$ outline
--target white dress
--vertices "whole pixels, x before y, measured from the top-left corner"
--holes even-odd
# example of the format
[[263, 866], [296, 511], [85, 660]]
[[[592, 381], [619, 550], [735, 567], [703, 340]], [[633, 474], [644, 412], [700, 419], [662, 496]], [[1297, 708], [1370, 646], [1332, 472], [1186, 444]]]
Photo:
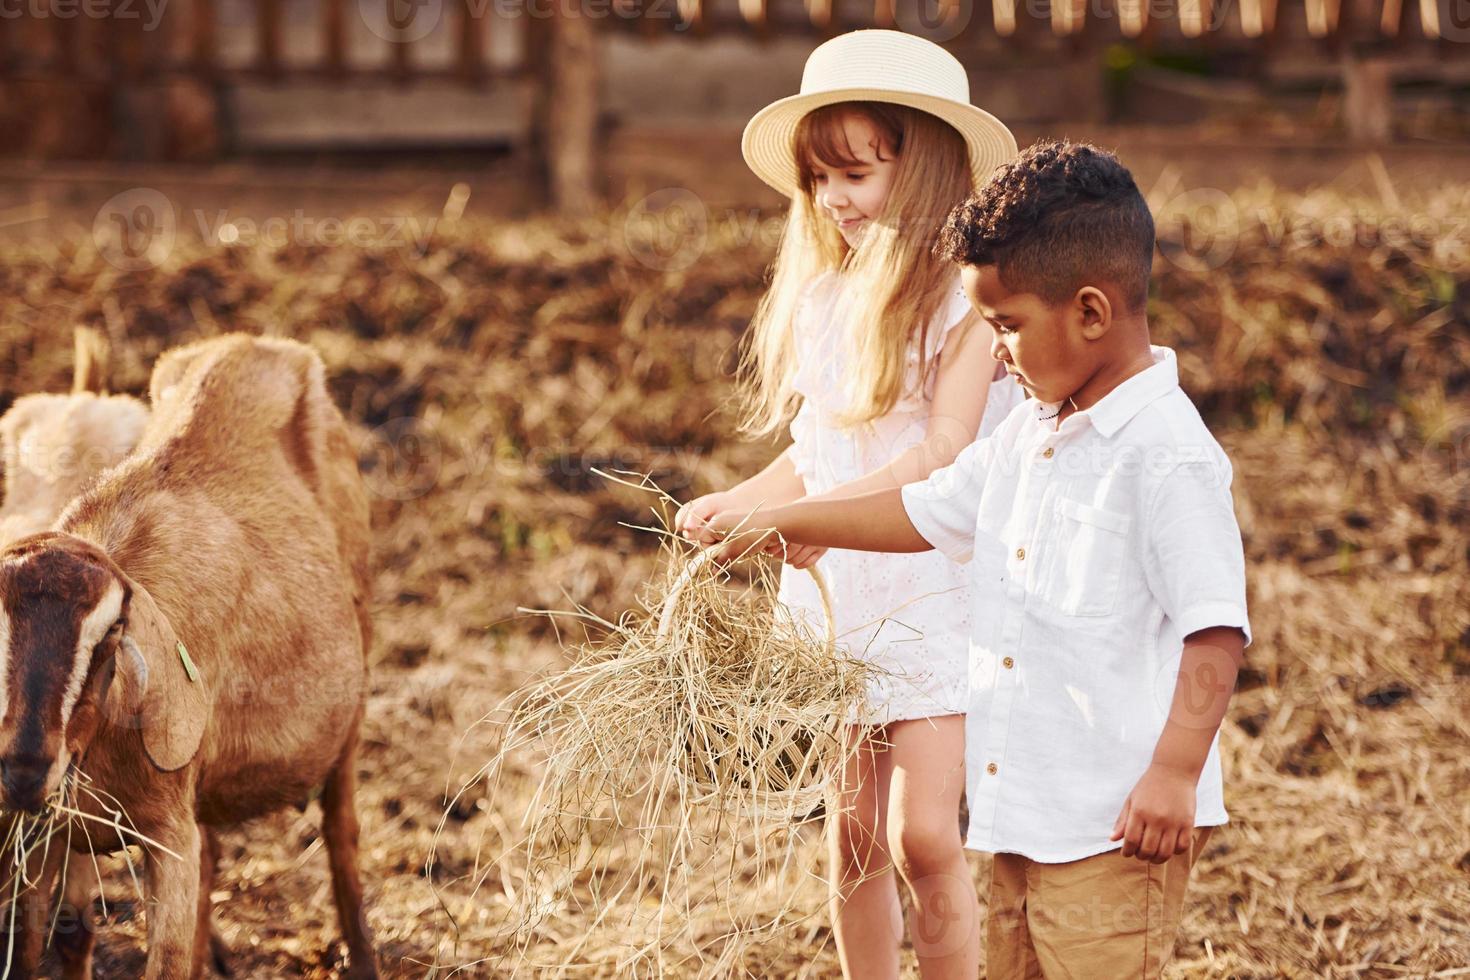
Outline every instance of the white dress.
[[[848, 651], [885, 669], [869, 688], [866, 714], [848, 721], [873, 724], [962, 713], [966, 710], [971, 597], [966, 571], [937, 550], [911, 554], [886, 554], [832, 549], [816, 562], [831, 590], [837, 639]], [[919, 392], [917, 344], [910, 353], [905, 393], [889, 414], [855, 430], [838, 428], [833, 417], [844, 401], [841, 386], [843, 359], [852, 347], [846, 339], [842, 279], [829, 270], [806, 285], [794, 323], [798, 364], [794, 386], [804, 401], [790, 425], [793, 461], [809, 495], [822, 493], [877, 470], [925, 438], [933, 394], [933, 373]], [[778, 599], [820, 635], [825, 635], [825, 619], [816, 587], [808, 572], [783, 565]], [[954, 285], [936, 314], [926, 338], [931, 354], [941, 351], [948, 334], [972, 309], [955, 276]], [[991, 382], [979, 434], [985, 437], [1025, 395], [1008, 376]]]

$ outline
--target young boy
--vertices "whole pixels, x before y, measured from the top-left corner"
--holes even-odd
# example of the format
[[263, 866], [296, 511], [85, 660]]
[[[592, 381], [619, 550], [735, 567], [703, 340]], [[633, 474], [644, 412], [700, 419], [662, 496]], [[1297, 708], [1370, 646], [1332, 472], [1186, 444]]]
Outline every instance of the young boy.
[[937, 549], [972, 568], [976, 591], [966, 738], [968, 847], [995, 853], [987, 940], [989, 977], [1156, 977], [1170, 957], [1190, 871], [1213, 827], [1227, 822], [1216, 737], [1249, 636], [1241, 539], [1232, 507], [1230, 463], [1178, 383], [1174, 353], [1151, 344], [1145, 310], [1155, 237], [1151, 215], [1129, 172], [1110, 153], [1067, 141], [1033, 145], [948, 217], [937, 251], [960, 264], [966, 293], [993, 330], [992, 352], [1030, 395], [988, 438], [976, 441], [924, 481], [844, 498], [842, 489], [765, 511], [717, 514], [701, 536], [721, 561], [791, 543], [894, 553]]

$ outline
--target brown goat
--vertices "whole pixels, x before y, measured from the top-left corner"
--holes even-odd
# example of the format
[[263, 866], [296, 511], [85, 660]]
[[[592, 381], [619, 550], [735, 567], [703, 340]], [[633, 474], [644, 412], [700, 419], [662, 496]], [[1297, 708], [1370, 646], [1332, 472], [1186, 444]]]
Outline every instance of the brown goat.
[[[134, 453], [73, 502], [52, 530], [17, 541], [0, 554], [0, 802], [10, 811], [39, 812], [58, 791], [93, 819], [81, 819], [70, 849], [109, 853], [138, 841], [107, 826], [116, 808], [146, 844], [147, 978], [198, 977], [210, 948], [209, 902], [216, 852], [209, 828], [236, 823], [321, 795], [324, 835], [339, 918], [349, 948], [351, 978], [377, 976], [357, 867], [355, 756], [365, 691], [368, 643], [368, 502], [345, 424], [326, 392], [322, 363], [311, 349], [295, 342], [230, 335], [168, 352], [154, 368], [152, 417]], [[88, 976], [95, 934], [87, 924], [91, 890], [69, 869], [63, 893], [85, 926], [55, 933], [66, 976]], [[22, 976], [34, 971], [40, 953], [37, 887], [15, 965]], [[42, 882], [60, 861], [52, 856]]]

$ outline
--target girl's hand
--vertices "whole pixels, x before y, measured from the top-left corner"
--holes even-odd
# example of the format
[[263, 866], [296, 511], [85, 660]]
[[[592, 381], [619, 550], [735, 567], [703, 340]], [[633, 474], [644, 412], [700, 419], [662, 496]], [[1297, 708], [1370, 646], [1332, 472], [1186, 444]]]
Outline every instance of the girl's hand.
[[762, 511], [758, 509], [753, 513], [740, 510], [727, 510], [714, 514], [704, 525], [704, 533], [713, 543], [705, 546], [711, 549], [711, 557], [717, 564], [724, 565], [741, 558], [759, 554], [776, 554], [783, 544], [774, 528], [764, 525]]
[[706, 526], [710, 518], [720, 511], [732, 509], [734, 504], [729, 491], [720, 491], [704, 495], [686, 503], [677, 512], [674, 523], [674, 531], [687, 539], [704, 546], [716, 543], [719, 539], [708, 532]]

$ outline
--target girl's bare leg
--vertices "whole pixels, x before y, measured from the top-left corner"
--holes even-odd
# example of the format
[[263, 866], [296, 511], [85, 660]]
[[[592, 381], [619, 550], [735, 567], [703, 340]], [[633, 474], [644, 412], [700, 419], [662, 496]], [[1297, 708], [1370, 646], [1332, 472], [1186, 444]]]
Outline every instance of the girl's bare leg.
[[952, 715], [892, 723], [888, 728], [890, 779], [888, 786], [887, 845], [910, 896], [913, 908], [910, 934], [924, 980], [972, 980], [979, 975], [981, 933], [977, 893], [956, 824], [964, 781], [964, 715]]
[[888, 754], [882, 742], [882, 730], [848, 727], [849, 737], [861, 743], [850, 759], [838, 796], [828, 816], [828, 842], [830, 862], [830, 912], [843, 975], [848, 980], [897, 980], [899, 967], [899, 945], [904, 927], [892, 863], [886, 844]]

